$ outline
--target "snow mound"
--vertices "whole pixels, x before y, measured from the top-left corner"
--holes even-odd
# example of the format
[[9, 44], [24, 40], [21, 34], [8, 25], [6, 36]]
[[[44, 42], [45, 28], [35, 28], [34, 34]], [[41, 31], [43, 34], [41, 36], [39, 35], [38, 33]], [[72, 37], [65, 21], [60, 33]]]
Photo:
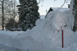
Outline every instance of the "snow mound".
[[[50, 13], [46, 16], [48, 17], [44, 19], [40, 19], [36, 21], [36, 25], [32, 30], [28, 30], [25, 32], [18, 32], [14, 33], [16, 32], [1, 31], [0, 32], [0, 44], [7, 45], [5, 46], [12, 47], [23, 50], [24, 51], [72, 51], [74, 49], [76, 51], [77, 49], [77, 38], [76, 40], [77, 37], [76, 33], [75, 33], [69, 28], [67, 28], [71, 26], [70, 25], [69, 21], [70, 23], [69, 19], [70, 17], [65, 13], [63, 13], [59, 11], [51, 11], [53, 12], [48, 12]], [[61, 32], [62, 28], [64, 31], [64, 46], [63, 50], [61, 46], [62, 46]], [[57, 33], [54, 32], [57, 31]], [[73, 48], [74, 47], [76, 48]]]
[[63, 13], [58, 11], [54, 16], [53, 21], [53, 25], [56, 30], [62, 30], [63, 27], [67, 26], [67, 18], [66, 20], [67, 15]]
[[58, 11], [52, 11], [48, 13], [46, 20], [49, 24], [51, 24], [53, 30], [56, 31], [62, 30], [63, 28], [67, 26], [70, 30], [71, 29], [70, 25], [73, 23], [70, 23], [70, 20], [72, 20], [70, 16], [69, 16], [65, 13]]
[[69, 21], [67, 21], [68, 25], [67, 27], [72, 30], [73, 28], [74, 22], [74, 18], [71, 12], [71, 10], [67, 10], [67, 11], [62, 12], [67, 15], [67, 18], [65, 18]]

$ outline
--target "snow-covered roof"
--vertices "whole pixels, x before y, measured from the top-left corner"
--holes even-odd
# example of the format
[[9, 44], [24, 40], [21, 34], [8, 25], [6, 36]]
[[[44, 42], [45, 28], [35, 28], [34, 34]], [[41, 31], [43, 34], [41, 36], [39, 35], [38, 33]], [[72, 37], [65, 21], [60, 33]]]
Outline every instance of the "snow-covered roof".
[[[58, 10], [62, 12], [63, 12], [67, 10], [69, 10], [69, 8], [62, 8]], [[43, 19], [45, 18], [45, 15], [40, 15], [40, 18]], [[58, 9], [59, 8], [53, 8], [54, 11]]]
[[[59, 11], [63, 12], [67, 10], [69, 10], [69, 8], [61, 8]], [[53, 10], [57, 10], [59, 8], [53, 8]]]

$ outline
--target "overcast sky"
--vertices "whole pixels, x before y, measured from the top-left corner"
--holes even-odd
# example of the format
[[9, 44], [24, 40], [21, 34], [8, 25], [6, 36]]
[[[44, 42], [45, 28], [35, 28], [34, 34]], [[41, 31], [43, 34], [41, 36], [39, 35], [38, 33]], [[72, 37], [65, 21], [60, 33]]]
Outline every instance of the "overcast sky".
[[[58, 7], [58, 8], [63, 4], [64, 0], [56, 0], [54, 3], [54, 0], [45, 0], [39, 4], [39, 11], [41, 15], [45, 15], [46, 14], [46, 10], [47, 10], [51, 7], [55, 8]], [[68, 8], [68, 4], [71, 2], [66, 3], [63, 7], [64, 8]], [[17, 1], [17, 3], [19, 3], [18, 0]], [[66, 0], [66, 1], [67, 1], [68, 0]]]

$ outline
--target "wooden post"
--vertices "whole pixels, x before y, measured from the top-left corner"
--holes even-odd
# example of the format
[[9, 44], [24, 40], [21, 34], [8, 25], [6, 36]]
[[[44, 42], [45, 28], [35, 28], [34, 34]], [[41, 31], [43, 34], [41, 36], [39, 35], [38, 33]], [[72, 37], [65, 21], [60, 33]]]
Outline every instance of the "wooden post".
[[64, 48], [64, 41], [63, 30], [62, 31], [62, 48]]

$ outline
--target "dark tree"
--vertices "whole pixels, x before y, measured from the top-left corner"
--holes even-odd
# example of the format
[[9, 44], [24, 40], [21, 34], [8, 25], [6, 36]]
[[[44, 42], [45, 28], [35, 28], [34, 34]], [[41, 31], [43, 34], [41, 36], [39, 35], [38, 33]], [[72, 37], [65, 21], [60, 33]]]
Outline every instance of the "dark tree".
[[77, 0], [72, 1], [74, 2], [73, 8], [74, 20], [74, 24], [73, 31], [77, 31]]
[[17, 27], [17, 24], [13, 18], [11, 18], [7, 21], [9, 22], [6, 24], [6, 30], [10, 30], [10, 31]]
[[18, 7], [19, 13], [19, 21], [20, 29], [21, 27], [23, 31], [26, 31], [28, 29], [32, 29], [35, 25], [36, 20], [39, 19], [39, 15], [38, 10], [39, 7], [37, 5], [37, 1], [35, 0], [19, 0], [20, 4], [19, 6], [18, 4], [19, 9]]

